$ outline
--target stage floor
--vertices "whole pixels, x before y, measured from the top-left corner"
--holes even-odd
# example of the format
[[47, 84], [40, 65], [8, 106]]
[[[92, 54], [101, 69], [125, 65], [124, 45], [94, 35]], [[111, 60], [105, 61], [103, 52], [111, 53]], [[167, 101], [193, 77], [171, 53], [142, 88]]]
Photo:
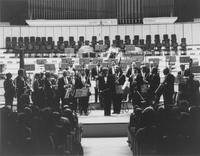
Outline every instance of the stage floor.
[[[115, 123], [128, 123], [129, 121], [130, 115], [133, 111], [133, 109], [129, 109], [129, 112], [123, 112], [123, 109], [120, 114], [115, 114], [111, 114], [111, 116], [104, 116], [104, 111], [102, 110], [92, 110], [89, 114], [88, 116], [83, 115], [79, 115], [78, 117], [79, 119], [79, 123], [82, 124], [98, 124]], [[110, 112], [112, 113], [112, 111]]]

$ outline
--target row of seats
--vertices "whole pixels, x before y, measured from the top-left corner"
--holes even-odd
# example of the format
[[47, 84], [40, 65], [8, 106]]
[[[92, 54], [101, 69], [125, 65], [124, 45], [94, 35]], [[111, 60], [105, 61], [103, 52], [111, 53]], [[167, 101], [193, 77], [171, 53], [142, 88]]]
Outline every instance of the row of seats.
[[4, 107], [0, 109], [1, 118], [1, 126], [0, 130], [1, 136], [1, 144], [0, 155], [7, 155], [11, 156], [18, 155], [75, 155], [83, 155], [83, 151], [82, 147], [80, 143], [81, 139], [81, 130], [78, 124], [78, 119], [77, 115], [67, 108], [61, 112], [53, 111], [52, 109], [48, 108], [39, 109], [38, 107], [34, 106], [26, 106], [22, 112], [14, 112], [10, 109], [8, 107]]
[[[85, 40], [84, 36], [80, 36], [78, 41], [77, 42], [75, 41], [73, 36], [70, 36], [68, 41], [64, 40], [64, 37], [59, 37], [56, 45], [55, 42], [52, 37], [36, 37], [32, 36], [30, 37], [6, 37], [6, 49], [11, 49], [18, 50], [22, 49], [32, 51], [40, 51], [38, 50], [44, 51], [48, 51], [55, 50], [53, 51], [63, 52], [65, 48], [70, 48], [68, 47], [74, 48], [76, 52], [83, 45], [91, 45], [94, 49], [96, 45], [106, 45], [106, 50], [110, 47], [111, 43], [109, 36], [104, 36], [104, 40], [97, 40], [97, 36], [92, 36], [92, 40], [91, 41], [87, 40]], [[112, 40], [112, 44], [113, 44], [122, 49], [124, 49], [126, 44], [127, 45], [135, 45], [140, 47], [144, 50], [152, 51], [153, 50], [161, 51], [163, 46], [165, 51], [169, 51], [172, 50], [177, 51], [178, 45], [182, 46], [181, 47], [181, 50], [185, 51], [186, 49], [186, 38], [182, 38], [180, 44], [178, 44], [176, 34], [172, 34], [171, 37], [171, 43], [168, 34], [165, 34], [164, 33], [162, 43], [159, 35], [158, 34], [154, 36], [154, 41], [152, 41], [152, 39], [151, 35], [146, 35], [146, 40], [142, 39], [140, 39], [139, 35], [135, 35], [133, 40], [132, 41], [129, 35], [125, 35], [123, 40], [120, 35], [116, 35], [114, 40]]]
[[170, 108], [164, 108], [163, 106], [159, 106], [154, 108], [152, 107], [148, 107], [144, 109], [137, 107], [134, 109], [134, 113], [130, 117], [130, 121], [128, 131], [129, 140], [128, 141], [134, 155], [138, 156], [143, 155], [199, 155], [200, 153], [199, 145], [200, 141], [200, 128], [199, 124], [200, 120], [200, 107], [196, 106], [192, 106], [186, 101], [181, 101], [178, 105]]

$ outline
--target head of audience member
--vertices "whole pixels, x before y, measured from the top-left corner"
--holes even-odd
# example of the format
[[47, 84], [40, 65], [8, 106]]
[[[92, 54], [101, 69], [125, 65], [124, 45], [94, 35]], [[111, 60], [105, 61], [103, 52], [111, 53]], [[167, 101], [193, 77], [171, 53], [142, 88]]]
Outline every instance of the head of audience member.
[[81, 70], [80, 73], [81, 76], [85, 76], [85, 71], [83, 70]]
[[153, 76], [154, 75], [157, 75], [158, 73], [158, 69], [154, 67], [153, 67], [151, 72]]
[[194, 74], [192, 73], [190, 73], [189, 78], [189, 80], [194, 80]]
[[133, 70], [136, 66], [136, 63], [134, 62], [132, 62], [131, 67]]
[[111, 62], [111, 66], [114, 67], [116, 64], [114, 60]]
[[137, 67], [135, 67], [134, 70], [134, 74], [137, 74], [135, 75], [140, 74], [141, 74], [141, 70]]
[[40, 78], [40, 74], [38, 73], [36, 73], [34, 77], [35, 80], [38, 80]]
[[153, 108], [154, 107], [149, 107], [145, 108], [142, 112], [142, 123], [143, 123], [145, 127], [152, 126], [155, 122], [155, 112]]
[[47, 73], [46, 71], [45, 76], [48, 81], [51, 81], [51, 74], [48, 72]]
[[70, 74], [70, 72], [66, 70], [64, 70], [63, 73], [63, 77], [68, 77]]
[[101, 63], [99, 60], [97, 63], [98, 68], [99, 66], [100, 68]]
[[39, 79], [43, 79], [44, 77], [44, 73], [42, 71], [39, 76]]
[[163, 71], [163, 73], [166, 77], [170, 72], [169, 68], [165, 68]]
[[180, 66], [181, 71], [185, 71], [185, 66], [186, 65], [182, 64]]
[[102, 76], [104, 76], [104, 77], [108, 75], [109, 73], [108, 72], [108, 68], [107, 67], [103, 67], [102, 72]]
[[147, 74], [151, 73], [150, 72], [150, 69], [146, 66], [144, 66], [140, 69], [142, 69], [142, 73]]
[[25, 76], [25, 72], [24, 69], [19, 69], [18, 72], [18, 76], [23, 77]]
[[10, 80], [12, 78], [12, 74], [11, 73], [7, 73], [6, 75], [6, 79]]
[[190, 103], [189, 102], [185, 100], [181, 100], [178, 104], [178, 108], [179, 107], [181, 112], [188, 112], [189, 111]]

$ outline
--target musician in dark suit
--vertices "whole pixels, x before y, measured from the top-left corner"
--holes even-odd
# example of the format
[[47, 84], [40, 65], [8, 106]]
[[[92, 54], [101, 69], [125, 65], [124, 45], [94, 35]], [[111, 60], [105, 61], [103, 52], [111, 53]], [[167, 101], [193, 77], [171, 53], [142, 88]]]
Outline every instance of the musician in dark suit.
[[[116, 90], [114, 96], [113, 104], [114, 104], [113, 108], [114, 110], [113, 114], [120, 114], [121, 108], [121, 102], [123, 98], [123, 94], [118, 92], [117, 90]], [[115, 81], [116, 89], [117, 89], [119, 86], [121, 90], [121, 88], [124, 84], [125, 83], [125, 79], [126, 79], [124, 74], [123, 73], [122, 69], [120, 67], [116, 67], [116, 71], [114, 72], [116, 72]]]
[[6, 76], [6, 78], [4, 82], [4, 87], [5, 95], [4, 93], [5, 101], [5, 106], [10, 105], [12, 110], [14, 95], [15, 97], [15, 89], [14, 84], [12, 79], [12, 75], [11, 73], [7, 73]]
[[140, 105], [141, 103], [141, 86], [143, 83], [143, 78], [141, 72], [139, 68], [135, 67], [134, 70], [132, 67], [132, 73], [129, 77], [130, 87], [130, 94], [132, 101], [133, 106], [135, 107], [136, 105]]
[[57, 107], [55, 105], [55, 94], [53, 88], [53, 86], [51, 80], [51, 74], [48, 72], [45, 73], [44, 86], [45, 102], [45, 107], [49, 107], [53, 108]]
[[95, 93], [95, 103], [99, 102], [98, 101], [99, 89], [98, 78], [99, 76], [102, 72], [102, 68], [100, 62], [98, 62], [96, 67], [91, 70], [91, 76], [93, 80], [96, 80]]
[[112, 61], [111, 64], [111, 68], [110, 66], [108, 73], [109, 71], [109, 74], [115, 75], [116, 68], [116, 64], [115, 61]]
[[66, 106], [65, 94], [66, 96], [66, 91], [69, 87], [70, 88], [71, 85], [69, 81], [71, 80], [69, 80], [70, 72], [65, 70], [63, 72], [63, 76], [58, 79], [58, 88], [59, 96], [61, 100], [62, 109], [65, 104]]
[[174, 85], [175, 77], [170, 73], [169, 68], [165, 68], [163, 71], [164, 75], [165, 75], [165, 79], [163, 83], [164, 87], [163, 88], [163, 93], [164, 103], [165, 107], [169, 107], [168, 106], [173, 104], [173, 99], [174, 89]]
[[42, 102], [44, 102], [43, 97], [44, 99], [43, 95], [44, 97], [43, 91], [43, 87], [41, 82], [40, 84], [39, 77], [40, 79], [40, 74], [38, 73], [36, 73], [34, 78], [33, 85], [32, 100], [34, 105], [36, 105], [40, 108], [43, 108], [44, 103]]
[[25, 93], [27, 86], [25, 80], [25, 76], [24, 71], [23, 69], [19, 69], [18, 72], [18, 76], [16, 77], [14, 82], [15, 82], [16, 93], [17, 101], [17, 111], [20, 112], [22, 111], [24, 107], [23, 104], [23, 99], [22, 95]]
[[158, 87], [159, 87], [160, 83], [160, 77], [158, 71], [158, 69], [154, 67], [153, 69], [152, 67], [152, 69], [149, 80], [149, 88], [147, 94], [147, 101], [148, 103], [152, 103], [153, 101], [154, 99], [155, 101], [155, 92]]
[[189, 105], [195, 106], [199, 106], [200, 95], [199, 90], [200, 84], [198, 80], [194, 80], [194, 74], [190, 74], [189, 78], [186, 83], [186, 97], [187, 101], [191, 104]]
[[103, 98], [104, 104], [104, 115], [106, 116], [110, 116], [111, 114], [111, 104], [113, 100], [114, 96], [115, 88], [115, 80], [114, 76], [110, 73], [109, 73], [107, 68], [104, 68], [103, 71], [102, 76], [99, 77], [99, 81], [100, 89], [102, 90], [102, 94], [101, 92]]
[[[85, 70], [82, 70], [77, 78], [76, 84], [76, 88], [79, 89], [86, 87], [88, 90], [91, 85], [89, 77], [89, 75], [86, 75]], [[79, 99], [80, 107], [80, 114], [82, 115], [84, 111], [85, 116], [86, 115], [88, 115], [88, 109], [90, 92], [88, 92], [88, 96], [84, 97], [80, 97]]]

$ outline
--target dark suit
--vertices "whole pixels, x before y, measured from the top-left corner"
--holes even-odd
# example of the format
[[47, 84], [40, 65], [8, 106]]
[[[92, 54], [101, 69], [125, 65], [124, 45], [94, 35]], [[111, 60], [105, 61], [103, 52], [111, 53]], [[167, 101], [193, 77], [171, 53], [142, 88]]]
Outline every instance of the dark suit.
[[5, 101], [5, 106], [10, 105], [12, 108], [13, 104], [13, 100], [15, 95], [15, 88], [13, 82], [13, 80], [11, 79], [5, 79], [4, 84], [5, 95], [4, 93]]
[[[83, 97], [79, 98], [80, 110], [80, 114], [82, 114], [84, 112], [86, 115], [88, 111], [89, 99], [89, 94], [87, 97]], [[85, 82], [82, 81], [81, 77], [77, 77], [76, 86], [77, 89], [80, 89], [86, 86], [87, 85], [91, 86], [91, 83], [89, 77], [85, 76], [84, 75]]]
[[[115, 92], [115, 97], [113, 103], [114, 101], [114, 113], [120, 113], [121, 109], [121, 102], [123, 98], [123, 94], [116, 94]], [[125, 75], [121, 74], [119, 75], [117, 81], [118, 79], [118, 83], [116, 83], [116, 86], [120, 86], [121, 85], [122, 86], [125, 82], [125, 78], [126, 80]]]
[[52, 85], [51, 81], [48, 81], [46, 77], [44, 80], [44, 88], [45, 102], [45, 106], [48, 107], [54, 108], [55, 106], [54, 107], [55, 103], [55, 95]]
[[61, 100], [62, 104], [62, 108], [66, 103], [64, 102], [66, 102], [64, 98], [65, 98], [66, 90], [65, 85], [66, 85], [71, 84], [71, 80], [68, 78], [67, 77], [68, 83], [69, 84], [66, 84], [64, 77], [62, 77], [58, 79], [58, 90], [59, 96]]
[[132, 102], [133, 106], [138, 105], [142, 104], [141, 103], [141, 98], [139, 94], [138, 93], [142, 94], [141, 93], [141, 86], [143, 83], [143, 79], [141, 74], [138, 74], [133, 80], [133, 77], [131, 77], [129, 78], [130, 86], [130, 93], [132, 100]]
[[154, 100], [155, 94], [156, 89], [159, 87], [160, 83], [160, 78], [159, 74], [153, 75], [151, 73], [149, 80], [149, 88], [147, 94], [147, 101], [150, 102], [153, 100]]
[[24, 107], [23, 105], [23, 101], [22, 96], [25, 92], [26, 88], [26, 83], [24, 79], [25, 78], [23, 78], [19, 76], [17, 76], [14, 82], [15, 82], [16, 91], [17, 103], [17, 110], [18, 112], [22, 111]]
[[[97, 83], [98, 79], [99, 78], [96, 79], [95, 77], [97, 76], [98, 77], [101, 72], [102, 74], [102, 67], [98, 67], [100, 68], [96, 67], [94, 68], [93, 68], [91, 72], [91, 76], [94, 81], [95, 79]], [[99, 86], [98, 86], [96, 87], [95, 88], [95, 101], [97, 104], [99, 92]]]
[[171, 74], [168, 74], [165, 79], [163, 83], [164, 85], [163, 93], [164, 103], [165, 106], [172, 105], [173, 103], [174, 86], [175, 77]]
[[104, 114], [105, 116], [109, 116], [111, 113], [111, 104], [113, 100], [115, 91], [115, 79], [113, 75], [109, 75], [107, 76], [107, 80], [106, 82], [104, 77], [100, 77], [99, 80], [100, 81], [102, 85], [101, 88], [103, 91], [102, 90], [102, 94], [104, 101]]

